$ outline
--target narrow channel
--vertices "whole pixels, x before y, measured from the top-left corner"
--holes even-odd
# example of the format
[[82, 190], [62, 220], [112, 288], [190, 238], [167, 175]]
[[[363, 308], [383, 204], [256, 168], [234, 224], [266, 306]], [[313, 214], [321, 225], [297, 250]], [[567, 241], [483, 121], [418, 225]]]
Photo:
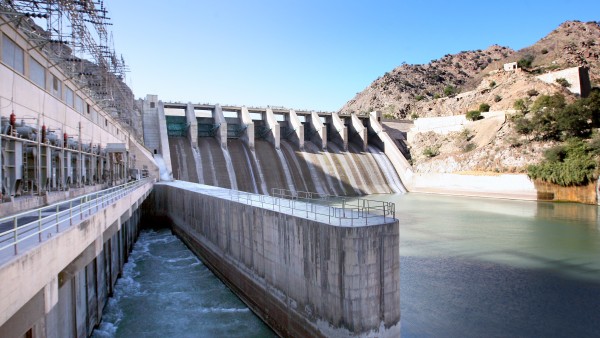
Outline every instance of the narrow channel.
[[100, 325], [93, 333], [92, 337], [277, 337], [274, 333], [240, 300], [168, 229], [146, 229], [142, 231], [124, 268], [122, 276], [117, 282], [113, 296], [109, 300]]

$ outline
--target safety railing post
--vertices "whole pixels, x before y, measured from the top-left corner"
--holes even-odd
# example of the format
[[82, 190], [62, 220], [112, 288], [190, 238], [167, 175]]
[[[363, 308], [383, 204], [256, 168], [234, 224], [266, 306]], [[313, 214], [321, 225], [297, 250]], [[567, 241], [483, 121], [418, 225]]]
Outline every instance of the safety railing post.
[[42, 240], [42, 208], [38, 209], [38, 232], [39, 242], [43, 241]]
[[15, 256], [18, 252], [18, 246], [17, 248], [18, 242], [18, 219], [16, 216], [14, 219], [14, 250]]
[[69, 224], [71, 227], [73, 223], [72, 218], [73, 218], [72, 211], [72, 201], [73, 200], [69, 201]]
[[59, 210], [59, 208], [60, 204], [57, 204], [56, 209], [56, 230], [58, 234], [59, 230], [59, 227], [60, 223], [59, 218], [60, 220], [59, 213], [60, 208]]

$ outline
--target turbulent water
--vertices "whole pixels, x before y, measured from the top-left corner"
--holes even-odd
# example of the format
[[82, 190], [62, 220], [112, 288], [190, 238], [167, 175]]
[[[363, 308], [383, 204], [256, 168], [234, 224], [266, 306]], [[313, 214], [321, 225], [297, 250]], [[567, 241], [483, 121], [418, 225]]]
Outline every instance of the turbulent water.
[[124, 268], [123, 275], [117, 282], [113, 297], [109, 301], [99, 328], [94, 331], [93, 337], [274, 337], [274, 333], [257, 317], [223, 284], [213, 274], [180, 240], [171, 234], [169, 230], [143, 230]]

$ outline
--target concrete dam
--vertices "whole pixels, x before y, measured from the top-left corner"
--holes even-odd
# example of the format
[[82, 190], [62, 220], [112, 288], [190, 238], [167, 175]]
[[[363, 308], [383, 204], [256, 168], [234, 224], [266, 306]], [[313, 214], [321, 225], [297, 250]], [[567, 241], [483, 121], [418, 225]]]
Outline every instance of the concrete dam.
[[[38, 42], [48, 38], [10, 2], [2, 5], [0, 16], [0, 151], [0, 337], [87, 337], [102, 323], [102, 316], [141, 227], [155, 225], [157, 215], [169, 221], [172, 231], [269, 326], [280, 336], [378, 336], [397, 337], [400, 331], [399, 230], [394, 204], [361, 199], [353, 203], [328, 204], [330, 196], [349, 196], [410, 191], [411, 168], [379, 123], [380, 116], [297, 111], [278, 108], [260, 108], [198, 104], [162, 103], [154, 94], [136, 102], [138, 121], [127, 120], [130, 101], [124, 107], [94, 91], [111, 81], [93, 82], [92, 75], [115, 81], [115, 74], [101, 73], [111, 69], [81, 69], [81, 59], [62, 55]], [[93, 2], [67, 1], [55, 5], [84, 17]]]
[[[157, 97], [149, 96], [146, 100], [144, 113], [147, 120], [154, 119], [165, 126], [169, 139], [161, 145], [169, 151], [172, 176], [176, 179], [261, 194], [270, 194], [273, 188], [313, 192], [320, 195], [349, 196], [406, 192], [406, 187], [398, 173], [410, 174], [410, 167], [378, 123], [379, 115], [367, 116], [358, 116], [354, 114], [340, 115], [333, 113], [320, 113], [268, 108], [254, 108], [213, 105], [195, 105], [157, 102]], [[145, 129], [149, 135], [151, 130]]]

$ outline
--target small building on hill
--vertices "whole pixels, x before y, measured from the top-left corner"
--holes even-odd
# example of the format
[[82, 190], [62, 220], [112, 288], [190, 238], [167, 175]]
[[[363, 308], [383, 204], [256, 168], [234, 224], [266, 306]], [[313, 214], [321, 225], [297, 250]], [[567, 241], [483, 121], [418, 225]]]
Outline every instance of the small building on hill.
[[503, 67], [504, 67], [504, 71], [513, 71], [517, 69], [518, 67], [517, 62], [512, 62], [510, 63], [505, 63]]

